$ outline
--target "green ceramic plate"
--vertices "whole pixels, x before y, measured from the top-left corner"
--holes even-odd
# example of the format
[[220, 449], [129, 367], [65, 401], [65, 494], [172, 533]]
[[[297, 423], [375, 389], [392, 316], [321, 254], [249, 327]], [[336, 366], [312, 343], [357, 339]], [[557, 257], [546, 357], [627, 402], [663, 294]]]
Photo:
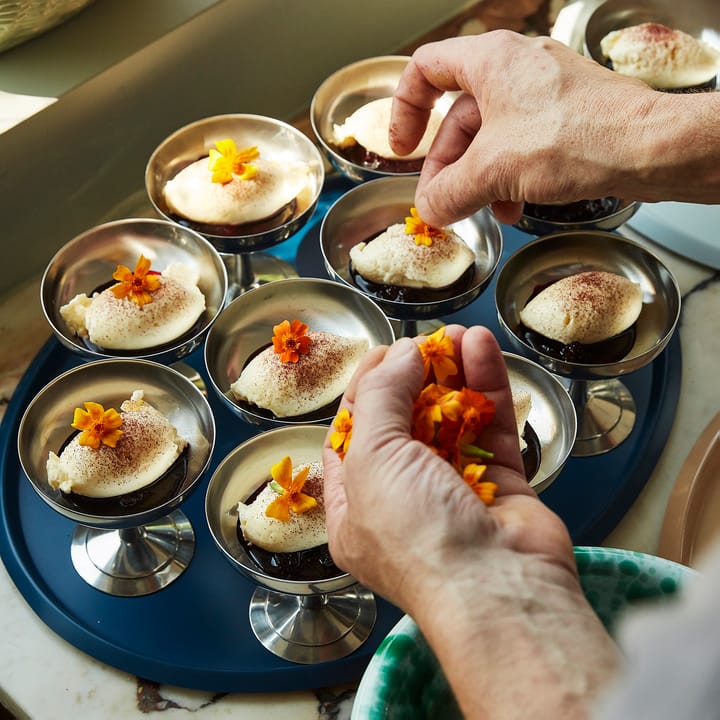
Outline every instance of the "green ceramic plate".
[[[462, 717], [446, 680], [432, 652], [412, 619], [405, 615], [379, 646], [363, 676], [352, 709], [351, 720], [428, 720], [433, 719], [454, 720]], [[697, 574], [688, 567], [655, 556], [624, 550], [599, 547], [576, 547], [575, 552], [582, 587], [590, 603], [610, 633], [626, 608], [648, 601], [657, 602], [673, 596], [686, 578]]]

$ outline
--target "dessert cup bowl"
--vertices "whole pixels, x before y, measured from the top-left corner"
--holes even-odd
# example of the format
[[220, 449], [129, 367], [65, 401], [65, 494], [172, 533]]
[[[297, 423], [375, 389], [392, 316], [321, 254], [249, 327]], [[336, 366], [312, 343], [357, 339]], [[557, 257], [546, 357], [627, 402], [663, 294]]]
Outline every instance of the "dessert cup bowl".
[[259, 434], [235, 448], [221, 461], [210, 480], [206, 495], [205, 509], [208, 526], [216, 545], [230, 564], [258, 586], [250, 602], [250, 623], [258, 639], [268, 650], [290, 661], [301, 663], [323, 662], [345, 656], [361, 645], [369, 634], [375, 622], [376, 610], [374, 597], [349, 574], [342, 572], [328, 579], [309, 581], [286, 580], [265, 573], [251, 558], [239, 540], [237, 505], [270, 479], [270, 468], [285, 456], [290, 456], [294, 465], [322, 460], [322, 449], [328, 427], [316, 425], [304, 425], [279, 428]]
[[[111, 594], [125, 596], [142, 595], [160, 589], [179, 576], [193, 556], [194, 533], [188, 520], [178, 508], [194, 490], [207, 469], [215, 442], [215, 422], [207, 399], [184, 375], [169, 367], [141, 359], [106, 359], [89, 362], [63, 373], [40, 390], [24, 412], [18, 434], [18, 454], [23, 469], [37, 494], [54, 510], [77, 524], [72, 543], [73, 564], [83, 579], [98, 589]], [[46, 464], [50, 450], [58, 454], [75, 431], [70, 426], [75, 410], [89, 400], [120, 411], [120, 405], [136, 390], [142, 390], [146, 401], [168, 418], [188, 444], [177, 470], [182, 473], [166, 492], [152, 493], [152, 486], [117, 501], [84, 499], [51, 487], [48, 482]]]
[[205, 118], [189, 124], [177, 130], [159, 144], [149, 159], [145, 173], [146, 190], [152, 204], [160, 215], [175, 222], [193, 224], [175, 217], [165, 203], [163, 193], [166, 183], [187, 165], [207, 155], [217, 140], [232, 139], [238, 148], [257, 146], [264, 158], [280, 162], [302, 162], [308, 166], [308, 183], [297, 199], [297, 206], [289, 220], [282, 216], [276, 225], [269, 222], [262, 228], [259, 223], [249, 224], [247, 231], [232, 235], [219, 234], [203, 230], [199, 231], [222, 253], [250, 253], [266, 249], [286, 240], [301, 228], [311, 216], [317, 204], [324, 182], [324, 166], [322, 157], [316, 146], [305, 134], [285, 122], [266, 116], [247, 114], [227, 114]]
[[221, 313], [208, 336], [205, 346], [205, 363], [212, 386], [231, 411], [249, 423], [269, 427], [288, 425], [330, 423], [335, 415], [337, 404], [306, 416], [282, 419], [253, 406], [237, 403], [229, 387], [239, 376], [246, 363], [260, 350], [271, 344], [274, 326], [285, 320], [299, 319], [313, 331], [323, 331], [342, 336], [367, 338], [370, 347], [391, 344], [394, 340], [392, 326], [380, 308], [361, 292], [330, 280], [306, 278], [288, 278], [254, 288], [235, 299]]
[[[386, 229], [391, 224], [403, 222], [414, 202], [417, 176], [383, 178], [367, 182], [352, 189], [340, 197], [328, 210], [320, 228], [321, 249], [328, 275], [356, 289], [350, 270], [350, 249], [357, 244], [370, 239]], [[446, 299], [423, 302], [403, 302], [369, 295], [391, 319], [402, 321], [402, 336], [414, 336], [417, 330], [415, 323], [420, 320], [432, 320], [461, 309], [476, 299], [490, 282], [498, 266], [503, 246], [501, 230], [488, 208], [484, 208], [473, 215], [452, 225], [453, 229], [475, 253], [474, 273], [466, 290]]]
[[[598, 454], [612, 449], [628, 436], [635, 422], [635, 404], [627, 388], [616, 378], [644, 367], [662, 352], [675, 331], [680, 316], [681, 298], [676, 280], [661, 260], [640, 244], [616, 234], [600, 231], [558, 233], [539, 238], [523, 246], [509, 257], [498, 274], [495, 292], [495, 301], [500, 325], [516, 352], [537, 362], [551, 372], [570, 380], [570, 395], [575, 405], [578, 421], [578, 435], [572, 454], [576, 456]], [[622, 275], [641, 286], [644, 306], [636, 323], [635, 342], [628, 354], [619, 361], [595, 364], [572, 362], [555, 358], [532, 347], [519, 334], [520, 312], [537, 289], [570, 275], [590, 270], [607, 271]]]
[[618, 206], [614, 211], [595, 219], [576, 221], [556, 221], [539, 218], [525, 211], [514, 227], [533, 235], [540, 236], [566, 231], [602, 230], [607, 231], [615, 230], [629, 220], [641, 206], [639, 202], [621, 199]]
[[531, 408], [528, 422], [537, 435], [540, 447], [540, 463], [537, 471], [529, 481], [530, 486], [538, 493], [548, 488], [561, 472], [572, 450], [576, 438], [577, 428], [577, 420], [574, 405], [565, 387], [557, 377], [538, 364], [524, 357], [511, 353], [503, 352], [512, 389], [525, 389], [531, 395]]
[[[227, 289], [227, 273], [221, 257], [211, 244], [198, 233], [162, 219], [132, 218], [108, 222], [92, 228], [76, 237], [61, 248], [51, 260], [42, 277], [40, 291], [42, 310], [53, 332], [63, 345], [72, 351], [94, 359], [107, 357], [144, 358], [159, 362], [169, 362], [185, 356], [201, 345], [210, 326], [223, 307]], [[79, 293], [90, 295], [114, 282], [112, 277], [119, 263], [133, 269], [141, 253], [150, 260], [152, 269], [162, 271], [171, 263], [181, 263], [194, 267], [199, 273], [198, 286], [205, 298], [206, 308], [195, 327], [176, 340], [166, 345], [130, 351], [107, 350], [88, 344], [70, 330], [59, 310]]]
[[720, 50], [720, 4], [712, 0], [689, 0], [680, 4], [673, 0], [606, 0], [595, 9], [587, 20], [584, 35], [584, 54], [601, 64], [607, 65], [600, 48], [600, 42], [605, 35], [612, 31], [647, 22], [659, 23], [671, 28], [680, 30]]
[[[373, 57], [357, 61], [339, 69], [324, 80], [313, 95], [310, 110], [311, 125], [323, 151], [331, 165], [343, 175], [358, 182], [390, 176], [417, 175], [418, 173], [390, 172], [368, 167], [351, 161], [340, 152], [334, 141], [333, 126], [343, 124], [348, 116], [366, 103], [393, 95], [403, 71], [410, 60], [410, 56], [392, 55]], [[445, 115], [458, 93], [448, 92], [441, 96], [434, 107]]]

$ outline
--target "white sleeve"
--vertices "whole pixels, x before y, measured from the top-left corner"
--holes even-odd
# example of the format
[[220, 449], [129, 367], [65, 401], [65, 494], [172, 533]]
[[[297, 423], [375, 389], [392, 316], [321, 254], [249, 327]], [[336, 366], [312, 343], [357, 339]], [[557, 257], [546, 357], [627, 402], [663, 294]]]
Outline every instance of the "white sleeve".
[[707, 558], [696, 578], [685, 586], [677, 601], [657, 608], [639, 609], [628, 615], [618, 630], [617, 638], [626, 659], [624, 668], [593, 716], [597, 720], [706, 720], [720, 717], [720, 547]]

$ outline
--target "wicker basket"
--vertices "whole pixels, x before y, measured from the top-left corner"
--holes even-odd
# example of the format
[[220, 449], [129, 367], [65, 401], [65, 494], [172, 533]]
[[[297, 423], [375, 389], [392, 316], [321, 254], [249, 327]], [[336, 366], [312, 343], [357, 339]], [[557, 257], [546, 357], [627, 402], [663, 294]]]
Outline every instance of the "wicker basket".
[[65, 21], [91, 3], [93, 0], [0, 0], [0, 52], [8, 49], [32, 38], [48, 30]]

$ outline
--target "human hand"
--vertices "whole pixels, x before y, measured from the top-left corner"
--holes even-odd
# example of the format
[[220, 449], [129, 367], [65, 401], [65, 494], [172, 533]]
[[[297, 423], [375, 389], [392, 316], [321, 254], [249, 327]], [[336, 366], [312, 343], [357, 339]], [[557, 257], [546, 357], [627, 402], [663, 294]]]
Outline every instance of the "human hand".
[[336, 564], [408, 612], [418, 610], [416, 601], [432, 596], [450, 578], [456, 581], [469, 573], [474, 576], [480, 567], [499, 570], [509, 553], [537, 556], [575, 582], [576, 569], [570, 539], [562, 521], [540, 501], [524, 477], [509, 383], [502, 354], [492, 334], [486, 328], [451, 326], [445, 331], [453, 340], [459, 374], [443, 384], [480, 390], [495, 403], [496, 413], [493, 422], [483, 431], [478, 443], [495, 454], [483, 479], [497, 483], [498, 489], [494, 504], [485, 507], [452, 466], [410, 435], [412, 406], [423, 384], [423, 363], [415, 342], [403, 338], [389, 348], [377, 348], [367, 355], [346, 392], [342, 403], [353, 416], [352, 442], [342, 462], [326, 441], [324, 452], [326, 513], [330, 550]]
[[541, 203], [568, 202], [613, 195], [627, 197], [621, 186], [633, 157], [639, 125], [638, 118], [647, 116], [660, 95], [640, 81], [621, 76], [549, 38], [531, 38], [502, 30], [471, 37], [462, 37], [424, 45], [415, 52], [401, 78], [395, 94], [390, 129], [391, 146], [398, 155], [410, 152], [422, 136], [431, 108], [443, 91], [462, 91], [448, 113], [425, 160], [418, 183], [415, 204], [421, 217], [431, 225], [445, 226], [490, 204], [500, 222], [515, 223], [521, 215], [523, 202]]

